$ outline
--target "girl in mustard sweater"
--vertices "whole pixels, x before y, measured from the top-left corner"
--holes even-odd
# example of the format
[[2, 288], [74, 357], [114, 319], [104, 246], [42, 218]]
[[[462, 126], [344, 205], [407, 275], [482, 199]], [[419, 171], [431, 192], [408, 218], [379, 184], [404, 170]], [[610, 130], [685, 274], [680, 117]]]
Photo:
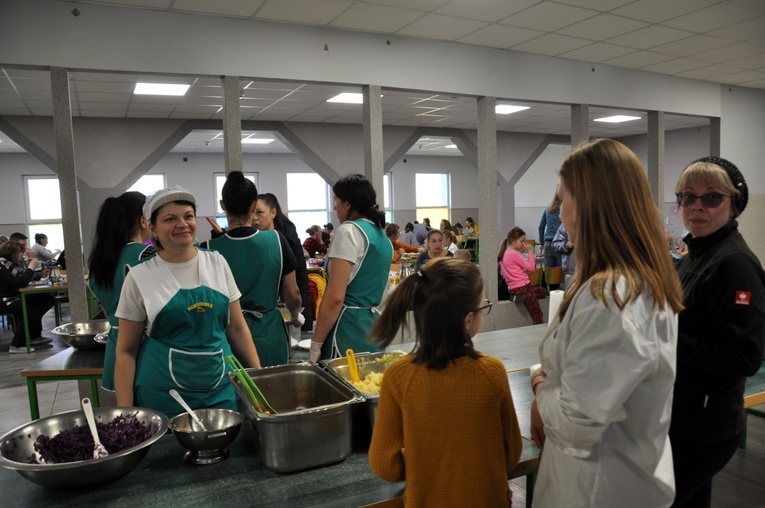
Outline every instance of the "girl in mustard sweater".
[[403, 499], [406, 506], [454, 506], [493, 507], [510, 505], [511, 493], [508, 487], [508, 473], [519, 461], [522, 446], [519, 428], [504, 366], [498, 359], [483, 355], [475, 350], [471, 339], [479, 330], [492, 305], [485, 297], [481, 274], [475, 264], [455, 259], [432, 260], [425, 269], [404, 279], [399, 287], [389, 295], [383, 314], [374, 324], [370, 336], [384, 347], [389, 345], [401, 327], [405, 326], [408, 311], [414, 309], [417, 342], [412, 354], [388, 367], [384, 377], [369, 455], [371, 469], [379, 477], [390, 482], [407, 481]]

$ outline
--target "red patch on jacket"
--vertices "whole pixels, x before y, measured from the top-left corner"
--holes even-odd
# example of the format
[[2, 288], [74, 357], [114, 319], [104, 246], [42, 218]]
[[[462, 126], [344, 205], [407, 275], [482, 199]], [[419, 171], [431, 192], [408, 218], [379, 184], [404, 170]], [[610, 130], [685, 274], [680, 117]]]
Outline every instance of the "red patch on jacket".
[[736, 291], [735, 296], [735, 305], [750, 305], [751, 301], [751, 293], [744, 291]]

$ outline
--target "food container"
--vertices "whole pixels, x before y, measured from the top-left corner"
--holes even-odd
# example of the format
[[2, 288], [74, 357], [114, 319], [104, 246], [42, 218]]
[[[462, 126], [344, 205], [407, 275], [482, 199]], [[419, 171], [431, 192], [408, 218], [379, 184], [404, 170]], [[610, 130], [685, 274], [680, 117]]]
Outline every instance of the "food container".
[[101, 458], [54, 464], [29, 464], [28, 457], [40, 455], [34, 450], [34, 443], [38, 436], [42, 434], [53, 437], [63, 430], [79, 426], [87, 426], [84, 410], [71, 411], [33, 421], [9, 431], [0, 438], [0, 466], [17, 471], [24, 478], [46, 487], [60, 489], [81, 487], [100, 483], [115, 479], [128, 473], [144, 458], [153, 443], [166, 434], [168, 420], [165, 415], [152, 409], [135, 407], [133, 408], [93, 408], [96, 422], [109, 422], [121, 414], [136, 414], [137, 419], [149, 425], [153, 432], [152, 436], [138, 445]]
[[277, 414], [262, 414], [255, 409], [234, 373], [229, 373], [229, 379], [242, 401], [243, 411], [257, 432], [260, 445], [261, 458], [265, 467], [282, 474], [343, 461], [351, 453], [352, 443], [351, 408], [353, 404], [363, 402], [363, 397], [325, 370], [310, 362], [301, 362], [257, 369], [246, 370]]
[[205, 465], [218, 463], [228, 457], [229, 453], [227, 447], [238, 435], [245, 416], [237, 411], [219, 408], [197, 409], [195, 413], [205, 425], [206, 432], [201, 429], [188, 412], [179, 415], [171, 419], [168, 425], [181, 445], [188, 450], [183, 459], [192, 464]]
[[[370, 428], [374, 427], [379, 399], [379, 394], [366, 393], [357, 389], [352, 385], [346, 357], [341, 357], [330, 360], [322, 360], [321, 363], [331, 372], [348, 386], [363, 396], [369, 419]], [[369, 373], [383, 373], [393, 361], [401, 358], [407, 354], [402, 351], [395, 351], [393, 352], [361, 353], [356, 353], [355, 356], [358, 368], [359, 378], [363, 380]]]
[[54, 328], [51, 333], [59, 335], [66, 344], [79, 350], [96, 350], [105, 348], [106, 338], [110, 329], [109, 321], [105, 319], [80, 322], [67, 323]]

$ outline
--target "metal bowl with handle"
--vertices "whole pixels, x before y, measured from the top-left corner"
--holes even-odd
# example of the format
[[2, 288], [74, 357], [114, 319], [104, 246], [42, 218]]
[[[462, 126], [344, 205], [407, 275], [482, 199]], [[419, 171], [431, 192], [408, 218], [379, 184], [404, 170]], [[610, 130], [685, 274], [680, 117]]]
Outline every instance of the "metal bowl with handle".
[[93, 350], [104, 349], [111, 325], [105, 319], [80, 322], [66, 323], [53, 329], [52, 333], [60, 336], [66, 344], [80, 350]]

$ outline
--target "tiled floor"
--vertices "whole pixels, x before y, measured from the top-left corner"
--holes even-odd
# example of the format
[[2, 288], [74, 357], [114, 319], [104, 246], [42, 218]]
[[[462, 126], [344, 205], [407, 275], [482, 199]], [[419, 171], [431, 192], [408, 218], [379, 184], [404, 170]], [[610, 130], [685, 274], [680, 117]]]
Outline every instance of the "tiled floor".
[[[43, 335], [54, 339], [53, 348], [34, 352], [28, 355], [7, 353], [13, 335], [10, 329], [0, 327], [0, 395], [0, 435], [31, 420], [26, 382], [19, 374], [24, 368], [61, 351], [67, 347], [62, 340], [49, 332], [55, 325], [52, 309], [43, 320]], [[77, 381], [63, 381], [38, 383], [37, 388], [40, 411], [42, 417], [71, 410], [79, 409], [79, 394]], [[64, 321], [69, 320], [68, 309], [64, 305]]]

